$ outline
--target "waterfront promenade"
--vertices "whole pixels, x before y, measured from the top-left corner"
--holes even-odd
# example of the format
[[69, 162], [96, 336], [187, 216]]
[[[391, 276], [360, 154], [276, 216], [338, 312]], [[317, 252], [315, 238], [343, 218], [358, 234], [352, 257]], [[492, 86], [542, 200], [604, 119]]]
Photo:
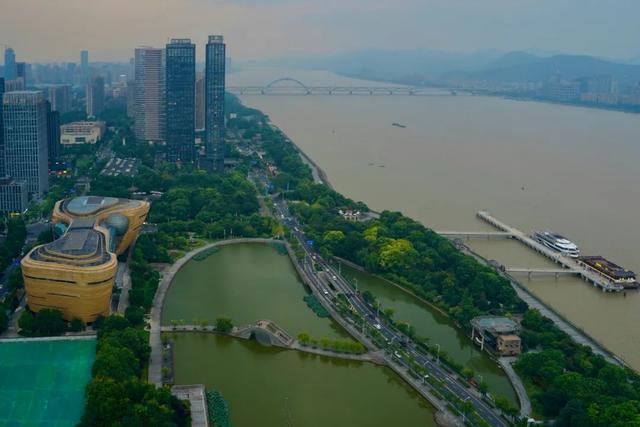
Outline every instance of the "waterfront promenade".
[[[500, 273], [509, 281], [516, 292], [519, 298], [526, 302], [530, 308], [536, 309], [544, 316], [553, 321], [557, 327], [568, 335], [577, 343], [590, 347], [594, 353], [602, 355], [608, 362], [621, 366], [625, 366], [624, 362], [616, 357], [602, 345], [597, 342], [587, 334], [544, 303], [536, 296], [507, 273], [497, 270]], [[484, 257], [465, 245], [462, 245], [463, 252], [473, 257], [480, 262], [486, 265], [490, 265], [489, 260]]]

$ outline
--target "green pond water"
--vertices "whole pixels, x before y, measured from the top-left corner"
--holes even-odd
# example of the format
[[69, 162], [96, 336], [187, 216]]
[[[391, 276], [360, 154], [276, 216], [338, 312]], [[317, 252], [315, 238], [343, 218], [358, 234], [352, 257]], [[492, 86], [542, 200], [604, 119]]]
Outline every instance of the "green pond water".
[[[221, 391], [229, 404], [235, 426], [363, 426], [415, 425], [432, 426], [434, 409], [389, 369], [368, 363], [350, 362], [263, 346], [253, 341], [197, 333], [170, 333], [174, 338], [175, 383], [180, 384], [201, 383]], [[298, 277], [288, 257], [267, 244], [228, 245], [202, 260], [189, 262], [177, 273], [166, 298], [162, 321], [166, 326], [173, 320], [193, 321], [206, 319], [212, 323], [219, 316], [229, 316], [236, 325], [245, 325], [261, 319], [271, 319], [292, 335], [305, 331], [316, 337], [348, 337], [331, 319], [317, 317], [306, 305], [302, 298], [309, 293]], [[443, 317], [435, 315], [432, 309], [398, 289], [370, 275], [343, 269], [348, 275], [357, 277], [361, 289], [371, 289], [385, 307], [394, 307], [396, 319], [409, 321], [419, 333], [429, 337], [458, 360], [466, 363], [485, 378], [493, 391], [513, 398], [511, 387], [497, 366], [485, 355], [481, 353]]]
[[233, 427], [269, 427], [273, 426], [342, 427], [435, 426], [432, 407], [388, 368], [377, 366], [370, 363], [354, 362], [322, 357], [294, 351], [262, 346], [254, 341], [246, 341], [224, 336], [194, 333], [176, 333], [174, 357], [176, 384], [189, 384], [198, 383], [219, 390], [228, 402]]
[[272, 320], [294, 337], [301, 332], [307, 332], [313, 337], [346, 337], [345, 333], [330, 318], [320, 318], [306, 306], [303, 297], [309, 293], [300, 280], [287, 255], [281, 254], [270, 245], [258, 243], [225, 246], [202, 261], [190, 260], [176, 275], [167, 295], [162, 315], [163, 325], [170, 325], [172, 320], [184, 320], [188, 323], [205, 319], [213, 323], [218, 316], [229, 316], [235, 325], [241, 326], [254, 323], [262, 319]]

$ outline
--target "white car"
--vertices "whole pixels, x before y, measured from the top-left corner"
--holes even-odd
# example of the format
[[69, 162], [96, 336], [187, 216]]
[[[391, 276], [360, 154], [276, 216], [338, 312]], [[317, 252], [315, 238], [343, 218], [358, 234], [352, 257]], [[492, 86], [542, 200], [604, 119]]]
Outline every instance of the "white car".
[[401, 354], [397, 351], [396, 352], [395, 350], [394, 355], [397, 359], [401, 360], [402, 358]]
[[375, 323], [377, 324], [374, 324], [374, 328], [378, 330], [381, 330], [381, 325], [379, 323]]

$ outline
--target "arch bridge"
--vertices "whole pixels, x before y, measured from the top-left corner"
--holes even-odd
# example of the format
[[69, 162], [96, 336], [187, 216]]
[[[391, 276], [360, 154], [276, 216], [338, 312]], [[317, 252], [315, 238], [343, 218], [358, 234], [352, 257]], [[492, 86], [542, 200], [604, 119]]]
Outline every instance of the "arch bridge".
[[437, 92], [431, 88], [407, 86], [387, 86], [383, 85], [369, 86], [311, 86], [304, 83], [297, 79], [290, 77], [283, 77], [274, 80], [264, 86], [229, 86], [225, 89], [231, 93], [238, 95], [302, 95], [306, 96], [311, 95], [346, 95], [391, 96], [395, 95], [414, 96], [450, 96], [457, 93]]

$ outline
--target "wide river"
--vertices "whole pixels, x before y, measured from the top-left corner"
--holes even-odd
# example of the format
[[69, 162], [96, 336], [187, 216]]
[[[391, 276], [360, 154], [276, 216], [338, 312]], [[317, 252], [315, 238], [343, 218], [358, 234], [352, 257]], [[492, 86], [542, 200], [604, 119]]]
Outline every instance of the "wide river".
[[[566, 235], [580, 245], [583, 254], [603, 255], [629, 269], [640, 271], [637, 219], [640, 211], [640, 115], [541, 103], [459, 95], [434, 97], [380, 96], [242, 96], [243, 103], [263, 111], [324, 169], [337, 190], [378, 210], [399, 210], [436, 230], [484, 230], [489, 228], [474, 217], [478, 210], [487, 209], [498, 218], [527, 232], [533, 229], [550, 229]], [[640, 369], [640, 292], [604, 294], [578, 279], [566, 278], [559, 279], [537, 278], [524, 283], [529, 289], [636, 369]], [[319, 71], [262, 68], [245, 70], [228, 75], [229, 85], [262, 85], [281, 77], [293, 77], [309, 85], [376, 85]], [[512, 267], [546, 266], [549, 262], [514, 242], [502, 241], [477, 241], [471, 245], [481, 253]], [[393, 122], [404, 124], [406, 128], [392, 127]]]

